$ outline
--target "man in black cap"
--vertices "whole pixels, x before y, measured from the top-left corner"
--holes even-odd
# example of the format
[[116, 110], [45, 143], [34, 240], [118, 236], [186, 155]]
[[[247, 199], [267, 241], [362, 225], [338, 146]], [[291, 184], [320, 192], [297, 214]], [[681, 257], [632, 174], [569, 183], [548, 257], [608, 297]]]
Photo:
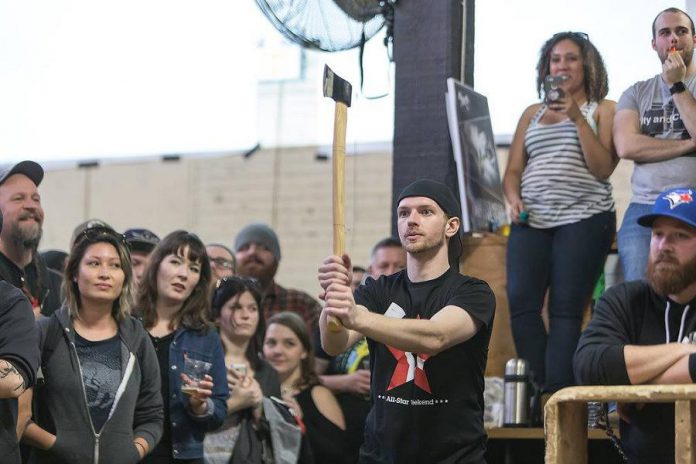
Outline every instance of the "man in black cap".
[[41, 238], [44, 215], [38, 188], [44, 176], [44, 171], [40, 165], [32, 161], [23, 161], [0, 171], [0, 210], [4, 216], [5, 223], [0, 238], [0, 280], [4, 280], [22, 290], [30, 301], [36, 317], [42, 314], [48, 316], [61, 306], [60, 292], [61, 277], [56, 273], [47, 269], [37, 250]]
[[150, 230], [143, 228], [129, 228], [124, 233], [127, 242], [130, 246], [130, 252], [134, 281], [137, 287], [139, 285], [149, 262], [149, 258], [152, 252], [161, 239]]
[[[0, 461], [13, 464], [21, 462], [17, 436], [18, 410], [18, 397], [34, 384], [39, 363], [39, 340], [29, 302], [20, 290], [7, 282], [0, 280]], [[2, 216], [0, 212], [0, 230], [2, 230]], [[28, 416], [18, 420], [27, 421]]]
[[[651, 234], [648, 263], [645, 271], [646, 279], [626, 282], [613, 286], [605, 292], [596, 305], [590, 322], [580, 338], [574, 359], [574, 372], [579, 384], [590, 385], [667, 384], [695, 383], [696, 379], [696, 188], [685, 187], [667, 190], [658, 195], [650, 213], [639, 217], [636, 224], [649, 229]], [[641, 405], [623, 405], [619, 406], [621, 443], [630, 463], [666, 463], [675, 461], [674, 423], [674, 404], [649, 403]]]
[[281, 259], [280, 245], [276, 234], [267, 224], [250, 224], [243, 228], [237, 235], [235, 239], [235, 249], [239, 276], [257, 278], [263, 290], [262, 305], [265, 317], [268, 318], [279, 312], [290, 311], [298, 313], [305, 321], [311, 334], [316, 329], [319, 315], [321, 308], [319, 302], [308, 294], [300, 290], [283, 287], [276, 283], [274, 279]]
[[[360, 451], [360, 463], [434, 462], [484, 463], [486, 436], [483, 425], [483, 378], [495, 307], [495, 297], [486, 282], [459, 274], [448, 258], [451, 243], [459, 245], [458, 238], [460, 207], [450, 189], [443, 184], [430, 180], [419, 180], [407, 186], [400, 194], [397, 211], [399, 237], [407, 254], [406, 269], [375, 280], [370, 278], [353, 294], [350, 289], [350, 257], [329, 256], [319, 268], [319, 281], [325, 292], [325, 305], [320, 318], [322, 344], [326, 352], [336, 356], [365, 335], [368, 341], [372, 379], [371, 390], [373, 405], [365, 426], [365, 440]], [[329, 315], [339, 319], [343, 325], [334, 331], [328, 327]]]

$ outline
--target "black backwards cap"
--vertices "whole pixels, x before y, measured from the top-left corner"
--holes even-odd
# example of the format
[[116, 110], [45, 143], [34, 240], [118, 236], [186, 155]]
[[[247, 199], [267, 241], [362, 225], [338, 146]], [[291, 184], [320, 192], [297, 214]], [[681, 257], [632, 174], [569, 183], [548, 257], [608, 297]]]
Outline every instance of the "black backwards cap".
[[125, 231], [124, 234], [126, 240], [131, 247], [132, 251], [147, 253], [151, 253], [156, 246], [160, 242], [160, 238], [153, 232], [148, 229], [142, 228], [130, 228]]
[[398, 199], [397, 204], [406, 197], [426, 197], [431, 199], [437, 203], [447, 216], [461, 218], [461, 211], [459, 203], [456, 199], [450, 188], [444, 184], [430, 179], [420, 179], [405, 187], [401, 192]]
[[[448, 186], [440, 182], [430, 179], [419, 179], [408, 185], [402, 190], [397, 201], [397, 206], [404, 198], [411, 197], [426, 197], [431, 199], [436, 202], [448, 217], [456, 217], [461, 219], [461, 209], [460, 205], [452, 191]], [[462, 245], [459, 230], [449, 243], [448, 251], [450, 264], [453, 265], [458, 262], [461, 255]]]

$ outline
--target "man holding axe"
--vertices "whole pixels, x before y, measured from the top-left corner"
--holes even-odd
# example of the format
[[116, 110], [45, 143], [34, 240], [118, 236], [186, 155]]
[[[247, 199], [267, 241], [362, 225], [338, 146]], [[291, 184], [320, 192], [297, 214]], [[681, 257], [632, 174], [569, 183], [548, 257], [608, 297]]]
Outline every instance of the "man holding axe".
[[[411, 183], [400, 193], [397, 210], [399, 237], [407, 254], [406, 270], [375, 280], [371, 278], [353, 294], [350, 288], [351, 261], [347, 254], [329, 256], [319, 268], [319, 280], [324, 292], [325, 305], [320, 318], [322, 346], [327, 353], [334, 355], [341, 353], [363, 336], [367, 337], [370, 352], [372, 409], [365, 424], [365, 440], [360, 451], [360, 463], [485, 463], [486, 436], [483, 425], [483, 378], [495, 308], [495, 298], [488, 285], [481, 280], [461, 275], [448, 259], [451, 238], [458, 234], [460, 206], [449, 188], [439, 182], [423, 179]], [[336, 317], [341, 323], [336, 331], [328, 329], [328, 317]]]

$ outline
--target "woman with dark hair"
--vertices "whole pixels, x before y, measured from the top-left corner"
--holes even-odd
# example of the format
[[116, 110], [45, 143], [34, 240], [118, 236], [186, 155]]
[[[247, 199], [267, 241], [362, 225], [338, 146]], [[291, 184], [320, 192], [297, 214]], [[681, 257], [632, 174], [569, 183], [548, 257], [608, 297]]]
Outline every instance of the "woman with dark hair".
[[[607, 73], [601, 55], [583, 32], [563, 32], [554, 35], [542, 47], [537, 67], [537, 92], [544, 102], [532, 104], [523, 113], [510, 146], [508, 163], [502, 185], [510, 208], [512, 224], [507, 253], [507, 288], [513, 334], [518, 355], [529, 362], [536, 382], [544, 391], [551, 392], [573, 384], [572, 358], [580, 333], [583, 309], [587, 306], [615, 234], [615, 209], [609, 177], [618, 163], [612, 141], [612, 126], [615, 102], [605, 99], [608, 91]], [[547, 289], [549, 293], [549, 325], [547, 334], [541, 315]]]
[[205, 455], [207, 464], [228, 463], [233, 452], [240, 424], [244, 420], [257, 422], [261, 416], [263, 405], [263, 397], [280, 396], [280, 386], [277, 372], [260, 356], [265, 330], [265, 323], [260, 311], [261, 303], [261, 295], [259, 287], [255, 280], [241, 277], [228, 277], [220, 280], [212, 298], [213, 317], [218, 321], [220, 335], [225, 353], [225, 362], [230, 396], [227, 401], [228, 415], [221, 430], [207, 435], [205, 441]]
[[[181, 230], [170, 233], [153, 250], [145, 275], [141, 283], [137, 307], [155, 348], [162, 376], [162, 395], [164, 399], [164, 430], [162, 440], [144, 462], [151, 463], [203, 463], [203, 440], [206, 433], [219, 428], [226, 416], [226, 401], [228, 394], [224, 357], [220, 338], [209, 322], [209, 307], [208, 291], [211, 272], [205, 247], [196, 235]], [[201, 380], [193, 378], [193, 374], [185, 370], [187, 365], [208, 366], [208, 373], [200, 372]]]
[[272, 316], [267, 322], [267, 328], [263, 348], [264, 357], [275, 368], [279, 375], [283, 399], [297, 413], [304, 425], [315, 462], [320, 463], [339, 463], [350, 462], [346, 450], [345, 419], [337, 401], [329, 389], [321, 385], [314, 366], [314, 355], [306, 323], [298, 314], [285, 311]]
[[139, 462], [159, 441], [162, 431], [162, 404], [159, 369], [155, 352], [141, 323], [131, 316], [133, 281], [128, 247], [123, 236], [108, 227], [96, 227], [86, 230], [77, 236], [69, 257], [63, 281], [64, 306], [50, 317], [40, 321], [43, 383], [38, 383], [35, 394], [36, 422], [29, 422], [22, 439], [33, 447], [30, 462], [76, 464], [96, 462], [122, 464]]

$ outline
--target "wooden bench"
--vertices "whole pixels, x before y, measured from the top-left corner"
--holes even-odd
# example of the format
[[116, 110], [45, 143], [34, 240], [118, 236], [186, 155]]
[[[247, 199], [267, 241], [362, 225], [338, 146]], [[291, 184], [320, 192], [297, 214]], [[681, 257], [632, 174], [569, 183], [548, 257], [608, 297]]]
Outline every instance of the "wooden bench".
[[696, 385], [638, 385], [636, 386], [611, 386], [571, 387], [556, 392], [548, 401], [544, 410], [544, 427], [546, 443], [546, 464], [586, 464], [588, 431], [587, 422], [587, 401], [605, 402], [609, 401], [642, 403], [653, 402], [675, 403], [675, 464], [696, 464], [695, 438], [694, 433], [696, 429]]

